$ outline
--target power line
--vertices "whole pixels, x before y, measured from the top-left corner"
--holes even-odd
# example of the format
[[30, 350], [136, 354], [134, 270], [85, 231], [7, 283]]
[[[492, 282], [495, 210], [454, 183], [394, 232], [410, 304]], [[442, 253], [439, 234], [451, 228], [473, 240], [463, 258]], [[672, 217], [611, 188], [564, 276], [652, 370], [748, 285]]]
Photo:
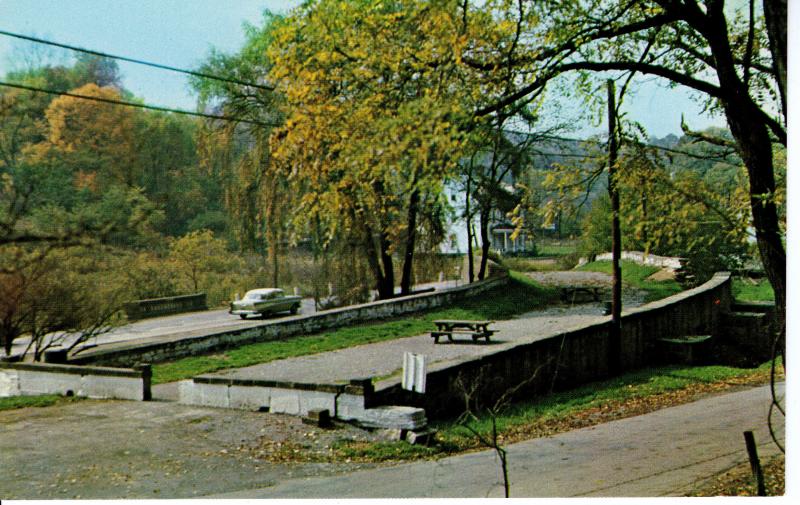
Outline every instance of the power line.
[[166, 70], [182, 73], [189, 75], [241, 85], [253, 87], [269, 91], [273, 91], [274, 87], [242, 81], [237, 79], [213, 75], [201, 72], [193, 71], [132, 58], [123, 56], [115, 55], [93, 50], [46, 40], [34, 37], [6, 31], [0, 29], [0, 35], [16, 38], [42, 44], [49, 45], [87, 54], [124, 61]]
[[[682, 155], [693, 158], [710, 161], [714, 161], [736, 167], [742, 166], [740, 164], [734, 163], [721, 158], [729, 155], [725, 154], [712, 156], [707, 156], [703, 155], [657, 145], [655, 144], [642, 144], [646, 147], [665, 152]], [[575, 143], [589, 143], [602, 146], [606, 143], [599, 140], [587, 139], [580, 139], [548, 135], [541, 135], [540, 138], [544, 140]], [[537, 134], [509, 130], [510, 133], [533, 136]], [[601, 158], [602, 156], [585, 155], [586, 158]], [[580, 157], [583, 155], [573, 154], [572, 157]]]
[[150, 105], [126, 101], [60, 91], [0, 81], [1, 86], [60, 96], [65, 96], [116, 105], [140, 108], [145, 109], [193, 116], [226, 121], [252, 124], [260, 126], [270, 127], [281, 126], [278, 124], [246, 119], [229, 116], [208, 114], [164, 107]]

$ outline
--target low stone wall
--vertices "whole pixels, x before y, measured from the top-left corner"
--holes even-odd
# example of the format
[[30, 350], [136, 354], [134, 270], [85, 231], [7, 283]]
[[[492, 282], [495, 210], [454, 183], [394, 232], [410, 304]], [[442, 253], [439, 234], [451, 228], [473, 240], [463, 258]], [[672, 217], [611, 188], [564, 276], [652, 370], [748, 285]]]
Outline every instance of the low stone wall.
[[[674, 257], [669, 257], [659, 256], [638, 251], [622, 251], [620, 255], [621, 259], [635, 262], [635, 263], [663, 268], [668, 268], [676, 270], [681, 268], [682, 258]], [[604, 253], [596, 256], [595, 261], [612, 261], [612, 253]]]
[[134, 369], [127, 369], [34, 363], [0, 363], [0, 397], [51, 394], [107, 399], [121, 399], [147, 401], [151, 399], [151, 369], [149, 365], [138, 366]]
[[395, 317], [451, 304], [457, 301], [509, 283], [509, 276], [503, 275], [482, 281], [454, 288], [323, 311], [310, 315], [296, 317], [236, 330], [226, 330], [199, 336], [155, 338], [145, 343], [112, 343], [85, 351], [69, 359], [69, 363], [82, 364], [96, 363], [108, 366], [127, 366], [139, 362], [154, 363], [221, 350], [250, 343], [282, 339], [297, 335], [308, 334], [354, 324]]
[[[472, 398], [486, 402], [493, 402], [499, 394], [524, 383], [518, 392], [528, 394], [541, 394], [609, 377], [609, 341], [610, 317], [607, 321], [552, 336], [474, 359], [432, 364], [429, 368], [426, 380], [426, 393], [421, 395], [401, 389], [399, 380], [393, 378], [376, 385], [375, 404], [409, 405], [424, 408], [429, 419], [450, 416], [464, 409], [464, 391], [477, 386]], [[621, 362], [623, 369], [633, 369], [658, 363], [657, 339], [702, 334], [714, 334], [720, 325], [720, 319], [731, 305], [730, 274], [717, 274], [708, 282], [694, 289], [622, 313], [622, 350]]]
[[125, 303], [123, 308], [129, 320], [137, 320], [165, 315], [204, 310], [208, 310], [205, 292], [195, 294], [161, 298], [141, 300]]

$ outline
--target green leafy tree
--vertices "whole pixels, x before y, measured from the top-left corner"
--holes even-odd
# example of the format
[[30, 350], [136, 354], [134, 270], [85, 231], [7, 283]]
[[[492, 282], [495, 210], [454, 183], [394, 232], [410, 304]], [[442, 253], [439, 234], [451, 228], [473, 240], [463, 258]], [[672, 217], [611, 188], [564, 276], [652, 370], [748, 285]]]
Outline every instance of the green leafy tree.
[[208, 230], [203, 230], [189, 233], [174, 241], [170, 246], [169, 259], [174, 265], [175, 269], [181, 274], [191, 290], [198, 292], [201, 288], [204, 275], [210, 272], [219, 272], [227, 270], [231, 265], [232, 259], [223, 240], [215, 238], [212, 232]]
[[523, 69], [531, 77], [513, 84], [502, 100], [476, 111], [477, 116], [490, 115], [524, 98], [538, 95], [559, 76], [568, 73], [578, 72], [577, 90], [597, 98], [591, 78], [599, 72], [634, 73], [661, 78], [694, 91], [705, 100], [709, 108], [724, 113], [734, 140], [733, 144], [747, 169], [752, 220], [763, 265], [776, 294], [776, 305], [782, 318], [785, 311], [786, 276], [785, 272], [786, 256], [775, 196], [777, 191], [772, 143], [786, 146], [786, 1], [763, 0], [763, 14], [758, 12], [753, 1], [747, 3], [748, 10], [737, 9], [723, 0], [676, 0], [628, 1], [570, 0], [527, 4], [527, 8], [498, 3], [502, 18], [521, 27], [526, 36], [511, 56], [500, 58], [490, 55], [471, 55], [463, 61], [474, 68], [490, 72], [495, 68], [512, 67]]

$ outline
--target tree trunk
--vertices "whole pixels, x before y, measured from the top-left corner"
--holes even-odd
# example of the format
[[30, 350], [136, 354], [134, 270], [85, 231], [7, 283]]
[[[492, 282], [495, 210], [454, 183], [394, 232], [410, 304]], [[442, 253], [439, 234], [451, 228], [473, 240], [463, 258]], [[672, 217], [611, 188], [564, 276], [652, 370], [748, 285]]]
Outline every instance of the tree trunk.
[[780, 94], [782, 110], [785, 119], [787, 115], [787, 55], [788, 51], [787, 36], [787, 0], [763, 0], [763, 7], [772, 57], [773, 69], [776, 75], [776, 80], [778, 84]]
[[372, 271], [375, 282], [375, 288], [378, 292], [379, 299], [385, 299], [386, 285], [386, 281], [381, 262], [381, 254], [376, 246], [376, 239], [370, 227], [366, 225], [364, 239], [364, 246], [368, 263]]
[[401, 295], [405, 295], [411, 293], [411, 285], [413, 269], [413, 262], [416, 234], [416, 223], [420, 197], [418, 189], [412, 191], [410, 198], [407, 219], [407, 231], [401, 281]]
[[465, 205], [465, 215], [467, 234], [468, 281], [470, 283], [474, 282], [475, 275], [474, 270], [474, 264], [473, 241], [474, 236], [472, 224], [471, 199], [472, 167], [470, 165], [470, 172], [468, 175], [466, 186]]
[[391, 254], [389, 253], [390, 243], [387, 232], [381, 232], [379, 243], [380, 247], [380, 256], [383, 273], [382, 282], [378, 285], [379, 299], [391, 299], [394, 295], [394, 279], [393, 260]]
[[487, 270], [488, 256], [490, 247], [489, 228], [489, 221], [491, 208], [487, 206], [483, 206], [480, 210], [480, 223], [481, 247], [481, 261], [478, 276], [478, 280], [483, 280], [487, 274]]
[[[750, 187], [750, 202], [757, 243], [765, 271], [774, 291], [779, 330], [784, 331], [786, 295], [786, 252], [782, 241], [777, 208], [774, 201], [775, 185], [772, 145], [767, 124], [762, 118], [760, 111], [749, 95], [748, 89], [737, 74], [731, 49], [724, 15], [721, 9], [709, 13], [705, 29], [711, 52], [715, 59], [720, 87], [725, 91], [721, 100], [731, 132], [737, 143], [740, 156], [747, 169]], [[780, 344], [785, 358], [785, 341]]]

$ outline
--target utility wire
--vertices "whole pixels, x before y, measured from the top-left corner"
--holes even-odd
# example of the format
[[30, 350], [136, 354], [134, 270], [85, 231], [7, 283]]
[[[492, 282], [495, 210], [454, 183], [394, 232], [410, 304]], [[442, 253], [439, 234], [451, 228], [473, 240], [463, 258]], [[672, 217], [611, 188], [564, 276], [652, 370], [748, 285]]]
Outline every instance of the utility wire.
[[[652, 148], [661, 151], [709, 161], [714, 161], [736, 167], [742, 166], [741, 165], [722, 159], [720, 155], [714, 156], [706, 156], [676, 149], [652, 144], [642, 144], [646, 147]], [[589, 143], [601, 146], [605, 145], [604, 141], [589, 139], [582, 139], [563, 137], [548, 135], [542, 135], [540, 139], [560, 142], [581, 143]], [[588, 159], [599, 159], [604, 156], [571, 154], [573, 155], [560, 155], [567, 157], [584, 157]], [[510, 130], [509, 132], [515, 134], [532, 136], [537, 134]], [[726, 156], [724, 153], [722, 156]]]
[[278, 124], [240, 118], [229, 116], [208, 114], [199, 112], [195, 112], [179, 109], [175, 109], [132, 102], [66, 92], [0, 81], [0, 86], [3, 86], [35, 92], [95, 101], [110, 104], [123, 106], [134, 107], [145, 109], [193, 116], [226, 121], [252, 124], [260, 126], [270, 127], [281, 126]]
[[74, 51], [133, 63], [152, 67], [186, 74], [198, 77], [258, 88], [264, 90], [273, 91], [274, 87], [242, 81], [237, 79], [213, 75], [201, 72], [194, 71], [122, 56], [114, 55], [98, 51], [60, 43], [21, 34], [0, 30], [0, 35], [11, 37], [66, 49]]

